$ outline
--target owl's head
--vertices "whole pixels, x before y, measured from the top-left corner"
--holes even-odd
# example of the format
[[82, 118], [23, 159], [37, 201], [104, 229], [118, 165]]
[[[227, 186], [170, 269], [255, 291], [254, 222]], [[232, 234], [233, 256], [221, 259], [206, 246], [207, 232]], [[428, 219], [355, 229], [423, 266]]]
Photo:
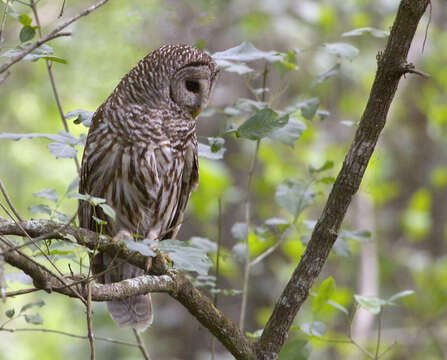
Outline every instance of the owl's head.
[[145, 67], [144, 72], [150, 76], [148, 92], [152, 95], [158, 94], [160, 96], [151, 96], [152, 103], [156, 100], [162, 101], [161, 107], [166, 108], [166, 104], [181, 109], [196, 117], [200, 112], [208, 104], [215, 82], [218, 73], [218, 69], [216, 64], [212, 57], [197, 48], [187, 45], [165, 45], [146, 56], [139, 65]]

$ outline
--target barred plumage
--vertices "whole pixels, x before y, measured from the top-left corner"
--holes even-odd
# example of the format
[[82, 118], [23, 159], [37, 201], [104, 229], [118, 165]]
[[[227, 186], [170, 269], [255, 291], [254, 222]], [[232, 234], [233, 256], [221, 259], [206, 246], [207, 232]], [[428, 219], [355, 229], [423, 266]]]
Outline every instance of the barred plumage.
[[[198, 185], [198, 168], [196, 126], [195, 117], [207, 103], [217, 74], [217, 67], [212, 58], [200, 50], [187, 45], [167, 45], [147, 55], [123, 78], [113, 92], [94, 114], [83, 156], [81, 174], [80, 193], [104, 198], [116, 211], [116, 220], [109, 219], [99, 208], [94, 209], [85, 201], [81, 201], [78, 213], [81, 227], [96, 230], [97, 226], [92, 217], [95, 209], [95, 216], [108, 220], [103, 231], [112, 237], [123, 231], [139, 235], [144, 238], [159, 240], [175, 237], [183, 218], [183, 214], [191, 192]], [[152, 323], [152, 313], [150, 295], [144, 295], [120, 301], [109, 302], [108, 307], [113, 319], [120, 325], [143, 329]], [[101, 279], [105, 284], [141, 275], [143, 271], [129, 264], [116, 261]], [[94, 259], [93, 269], [95, 273], [103, 271], [110, 265], [111, 259], [101, 254]]]

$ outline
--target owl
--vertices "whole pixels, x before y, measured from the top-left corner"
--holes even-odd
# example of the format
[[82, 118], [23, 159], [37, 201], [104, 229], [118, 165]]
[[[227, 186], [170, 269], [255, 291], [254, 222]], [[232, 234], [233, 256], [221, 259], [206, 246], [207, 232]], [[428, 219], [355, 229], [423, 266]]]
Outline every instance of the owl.
[[[93, 207], [86, 201], [80, 201], [78, 212], [80, 226], [98, 232], [99, 226], [95, 218], [105, 219], [107, 223], [101, 227], [102, 232], [114, 238], [124, 233], [133, 234], [135, 241], [144, 239], [159, 240], [174, 238], [179, 230], [190, 194], [198, 186], [198, 157], [196, 127], [196, 117], [208, 103], [218, 72], [216, 64], [210, 56], [198, 49], [187, 45], [166, 45], [148, 54], [122, 79], [112, 93], [94, 114], [83, 154], [79, 192], [102, 198], [113, 208], [116, 214], [115, 218], [107, 217], [100, 207]], [[149, 294], [106, 303], [114, 321], [120, 326], [129, 326], [141, 331], [151, 324], [153, 318], [151, 298]], [[103, 283], [111, 283], [142, 275], [145, 271], [121, 260], [113, 259], [105, 254], [99, 254], [92, 259], [93, 273], [98, 275], [98, 280]]]

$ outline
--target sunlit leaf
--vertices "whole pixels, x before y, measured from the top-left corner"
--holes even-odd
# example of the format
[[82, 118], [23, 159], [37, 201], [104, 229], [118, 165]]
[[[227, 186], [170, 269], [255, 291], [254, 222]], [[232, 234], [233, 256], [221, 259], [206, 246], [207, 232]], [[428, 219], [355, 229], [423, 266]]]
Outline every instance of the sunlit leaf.
[[319, 337], [323, 336], [326, 331], [326, 326], [323, 322], [317, 321], [312, 321], [314, 322], [307, 323], [303, 323], [300, 327], [301, 330], [306, 334], [310, 336], [315, 336]]
[[344, 37], [361, 36], [365, 34], [370, 34], [375, 37], [378, 38], [383, 38], [389, 36], [389, 32], [371, 27], [365, 27], [361, 28], [358, 28], [344, 33], [340, 36]]
[[324, 49], [328, 52], [337, 56], [347, 58], [345, 59], [351, 60], [356, 57], [359, 53], [358, 49], [352, 45], [348, 43], [339, 42], [337, 43], [327, 43], [323, 45]]
[[31, 17], [30, 17], [26, 14], [21, 14], [18, 18], [19, 22], [24, 26], [28, 26], [31, 25], [32, 21]]
[[253, 332], [250, 332], [246, 331], [246, 333], [245, 333], [248, 338], [255, 340], [260, 338], [263, 332], [263, 329], [259, 329]]
[[318, 313], [321, 309], [333, 295], [335, 291], [336, 287], [335, 281], [331, 275], [330, 277], [329, 277], [323, 281], [318, 290], [316, 296], [313, 300], [313, 305], [312, 309], [313, 313]]
[[334, 162], [332, 161], [326, 161], [323, 165], [319, 167], [315, 167], [311, 165], [309, 168], [311, 174], [323, 172], [329, 170], [333, 168], [334, 164]]
[[48, 148], [52, 154], [56, 156], [56, 158], [75, 158], [77, 154], [77, 150], [70, 146], [65, 144], [57, 143], [53, 142], [48, 144]]
[[327, 303], [333, 307], [341, 311], [347, 315], [349, 314], [348, 310], [344, 307], [336, 302], [332, 300], [328, 300]]
[[373, 314], [377, 314], [381, 311], [381, 307], [386, 304], [386, 301], [376, 297], [368, 296], [356, 295], [358, 294], [354, 295], [355, 300], [360, 306], [361, 307], [367, 311]]
[[391, 303], [400, 298], [408, 296], [414, 294], [414, 290], [404, 290], [404, 291], [397, 293], [389, 298], [388, 301], [390, 303]]
[[35, 133], [22, 133], [24, 134], [16, 133], [0, 133], [0, 139], [3, 138], [12, 140], [16, 141], [24, 139], [40, 138], [44, 138], [55, 141], [59, 143], [66, 144], [75, 145], [79, 144], [79, 139], [68, 133], [61, 131], [57, 134]]
[[223, 60], [241, 62], [248, 62], [258, 60], [264, 60], [270, 62], [275, 62], [280, 61], [284, 58], [284, 54], [274, 51], [262, 51], [258, 49], [252, 44], [249, 42], [244, 42], [239, 45], [221, 52], [216, 52], [211, 56], [216, 60]]
[[233, 62], [225, 60], [221, 59], [223, 60], [216, 60], [216, 62], [219, 68], [223, 69], [224, 71], [236, 73], [240, 75], [246, 74], [254, 71], [253, 69], [246, 65], [247, 64], [241, 63]]
[[86, 110], [79, 109], [77, 110], [71, 111], [66, 114], [65, 115], [66, 119], [70, 119], [74, 118], [76, 119], [72, 121], [76, 124], [80, 124], [81, 122], [84, 126], [89, 127], [91, 126], [92, 116], [93, 118], [94, 113]]
[[312, 98], [298, 104], [297, 106], [300, 110], [301, 109], [302, 116], [308, 120], [312, 120], [315, 115], [316, 112], [320, 103], [319, 99], [317, 98]]

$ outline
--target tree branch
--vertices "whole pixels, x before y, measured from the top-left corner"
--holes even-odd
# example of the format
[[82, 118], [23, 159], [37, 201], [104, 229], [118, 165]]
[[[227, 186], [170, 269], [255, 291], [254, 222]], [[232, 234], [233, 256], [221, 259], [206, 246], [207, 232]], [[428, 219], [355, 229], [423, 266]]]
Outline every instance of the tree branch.
[[73, 17], [58, 26], [51, 32], [46, 36], [33, 43], [19, 54], [14, 57], [9, 61], [1, 66], [0, 67], [0, 74], [6, 71], [10, 67], [21, 60], [27, 55], [40, 46], [45, 43], [58, 37], [71, 35], [71, 33], [60, 33], [61, 30], [67, 27], [82, 17], [86, 16], [98, 8], [105, 4], [108, 0], [100, 0], [97, 4], [93, 5], [86, 9], [76, 16]]
[[407, 55], [418, 24], [430, 0], [402, 0], [399, 7], [384, 53], [378, 55], [378, 68], [367, 105], [362, 117], [353, 142], [335, 182], [324, 209], [313, 231], [311, 239], [301, 260], [277, 302], [274, 310], [264, 330], [261, 338], [257, 344], [257, 360], [272, 360], [277, 359], [279, 352], [287, 337], [294, 318], [307, 297], [314, 280], [318, 277], [333, 245], [346, 212], [353, 196], [357, 191], [380, 134], [385, 124], [388, 111], [396, 91], [401, 76], [408, 72], [412, 72], [406, 61]]
[[[150, 273], [158, 276], [147, 275], [114, 283], [102, 285], [96, 283], [91, 285], [91, 293], [92, 301], [108, 301], [116, 299], [122, 299], [132, 296], [145, 294], [149, 292], [165, 292], [178, 301], [234, 355], [239, 360], [255, 359], [251, 344], [235, 324], [213, 305], [212, 301], [195, 287], [183, 274], [174, 270], [167, 270], [161, 253], [154, 258]], [[12, 221], [0, 219], [0, 235], [24, 235], [22, 228], [32, 237], [42, 237], [49, 238], [48, 234], [52, 234], [52, 238], [68, 241], [67, 237], [73, 236], [78, 244], [117, 256], [143, 269], [146, 269], [146, 257], [137, 252], [131, 251], [94, 232], [69, 225], [64, 227], [63, 234], [59, 232], [61, 224], [46, 220], [33, 220], [21, 222], [20, 226]], [[6, 262], [18, 268], [33, 278], [36, 287], [73, 297], [78, 297], [73, 291], [73, 286], [84, 297], [88, 296], [87, 279], [64, 279], [68, 286], [49, 274], [43, 266], [37, 263], [32, 263], [12, 249], [3, 249], [2, 253]]]

